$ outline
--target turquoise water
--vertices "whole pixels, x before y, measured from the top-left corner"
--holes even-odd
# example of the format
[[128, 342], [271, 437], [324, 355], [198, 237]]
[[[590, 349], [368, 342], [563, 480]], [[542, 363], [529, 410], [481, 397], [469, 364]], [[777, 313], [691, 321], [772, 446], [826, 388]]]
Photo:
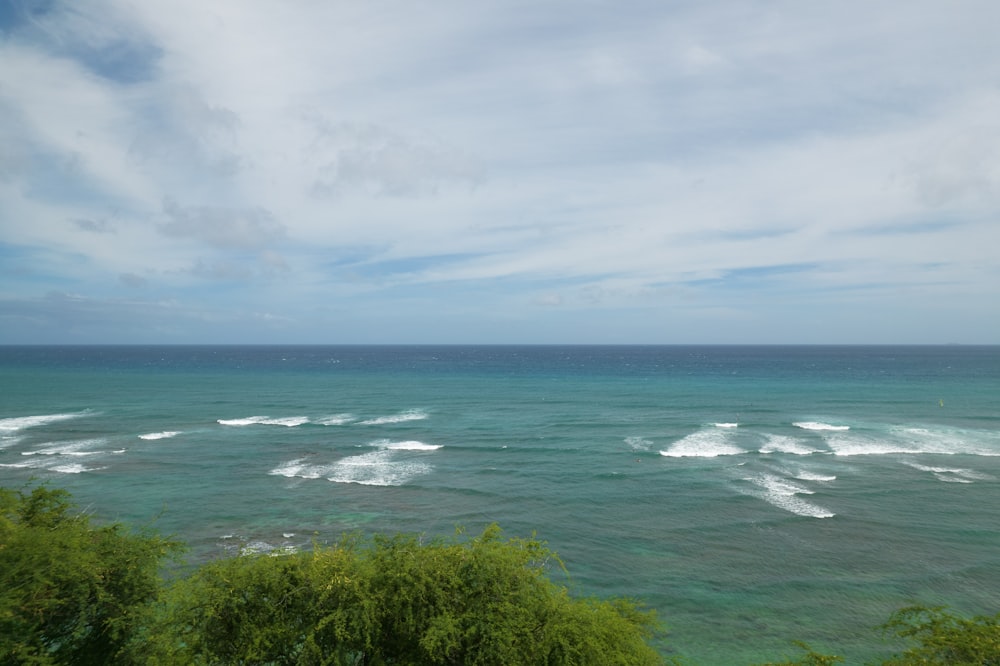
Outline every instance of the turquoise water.
[[789, 640], [800, 639], [859, 663], [892, 650], [872, 628], [905, 603], [947, 604], [970, 614], [1000, 611], [1000, 347], [0, 347], [0, 484], [16, 487], [35, 477], [71, 490], [80, 504], [101, 518], [153, 525], [188, 542], [195, 560], [245, 549], [301, 548], [350, 530], [452, 533], [458, 524], [473, 532], [496, 520], [510, 536], [536, 533], [564, 558], [575, 586], [587, 594], [636, 596], [656, 608], [670, 629], [662, 649], [684, 655], [694, 664], [742, 664], [795, 654]]

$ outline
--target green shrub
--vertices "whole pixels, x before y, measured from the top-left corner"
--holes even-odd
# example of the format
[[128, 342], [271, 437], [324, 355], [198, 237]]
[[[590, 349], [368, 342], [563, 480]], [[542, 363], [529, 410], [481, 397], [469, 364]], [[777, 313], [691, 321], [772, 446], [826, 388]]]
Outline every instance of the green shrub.
[[128, 646], [142, 622], [148, 605], [160, 594], [159, 567], [164, 557], [178, 548], [177, 544], [153, 535], [130, 533], [118, 524], [100, 527], [91, 526], [88, 516], [74, 512], [67, 492], [38, 486], [29, 492], [0, 489], [0, 662], [26, 664], [93, 664], [126, 663], [130, 660]]

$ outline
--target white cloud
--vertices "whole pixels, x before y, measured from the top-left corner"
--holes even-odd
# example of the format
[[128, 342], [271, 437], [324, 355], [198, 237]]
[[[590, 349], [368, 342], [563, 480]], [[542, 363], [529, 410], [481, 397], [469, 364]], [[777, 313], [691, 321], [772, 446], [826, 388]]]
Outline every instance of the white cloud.
[[[353, 311], [351, 332], [363, 339], [394, 312], [400, 330], [420, 331], [421, 307], [453, 314], [457, 340], [498, 330], [494, 323], [550, 318], [555, 335], [580, 336], [586, 318], [626, 309], [646, 342], [657, 321], [672, 320], [673, 341], [694, 340], [721, 319], [749, 322], [747, 306], [777, 313], [824, 307], [862, 318], [859, 302], [902, 312], [899, 295], [921, 290], [949, 303], [948, 315], [970, 340], [994, 340], [1000, 322], [973, 309], [971, 302], [1000, 290], [995, 217], [1000, 207], [1000, 48], [991, 31], [1000, 7], [973, 0], [962, 11], [928, 0], [900, 8], [857, 2], [831, 4], [718, 2], [683, 5], [543, 2], [515, 8], [504, 2], [416, 4], [387, 0], [364, 3], [61, 1], [33, 22], [13, 26], [0, 47], [0, 254], [32, 272], [11, 271], [2, 293], [38, 313], [54, 287], [125, 309], [137, 287], [188, 312], [212, 311], [252, 328], [265, 311], [291, 336], [311, 336], [298, 313], [322, 303], [333, 312]], [[816, 329], [752, 329], [758, 341], [822, 332]], [[531, 340], [538, 332], [525, 323], [513, 334]], [[31, 337], [27, 323], [8, 336]], [[897, 338], [913, 335], [901, 323]]]

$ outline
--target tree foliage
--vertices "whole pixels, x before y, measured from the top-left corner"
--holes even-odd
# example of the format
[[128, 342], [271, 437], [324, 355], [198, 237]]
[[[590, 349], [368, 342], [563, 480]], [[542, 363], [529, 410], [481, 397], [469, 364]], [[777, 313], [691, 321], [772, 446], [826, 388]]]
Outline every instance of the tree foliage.
[[141, 623], [143, 610], [160, 592], [159, 566], [164, 556], [177, 548], [176, 544], [156, 536], [131, 533], [118, 524], [94, 527], [87, 516], [74, 511], [67, 491], [37, 487], [29, 492], [0, 489], [0, 662], [26, 664], [103, 664], [127, 661], [126, 647]]
[[1000, 614], [989, 616], [977, 616], [967, 620], [940, 607], [911, 606], [896, 611], [882, 628], [886, 632], [905, 639], [915, 640], [918, 644], [884, 663], [889, 666], [934, 665], [965, 666], [991, 666], [1000, 665]]
[[438, 539], [425, 543], [413, 535], [347, 539], [334, 547], [275, 557], [258, 555], [212, 563], [174, 587], [157, 651], [161, 662], [195, 663], [268, 664], [657, 664], [663, 661], [645, 641], [657, 627], [653, 613], [624, 600], [575, 599], [548, 578], [545, 567], [558, 560], [537, 540], [505, 539], [494, 525], [472, 540]]

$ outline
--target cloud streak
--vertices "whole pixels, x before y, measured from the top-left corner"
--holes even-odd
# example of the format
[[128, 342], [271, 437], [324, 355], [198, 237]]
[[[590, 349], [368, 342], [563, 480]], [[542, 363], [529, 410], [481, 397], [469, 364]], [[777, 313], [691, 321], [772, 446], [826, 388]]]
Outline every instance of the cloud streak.
[[0, 16], [0, 151], [0, 342], [61, 341], [280, 342], [1000, 342], [1000, 310], [984, 306], [1000, 294], [1000, 225], [1000, 47], [989, 29], [1000, 17], [994, 2], [970, 0], [961, 12], [929, 0], [898, 8], [858, 2], [812, 5], [788, 2], [622, 3], [546, 1], [517, 9], [506, 2], [442, 2], [430, 7], [395, 1], [322, 3], [79, 0], [56, 0], [33, 8], [19, 3]]

